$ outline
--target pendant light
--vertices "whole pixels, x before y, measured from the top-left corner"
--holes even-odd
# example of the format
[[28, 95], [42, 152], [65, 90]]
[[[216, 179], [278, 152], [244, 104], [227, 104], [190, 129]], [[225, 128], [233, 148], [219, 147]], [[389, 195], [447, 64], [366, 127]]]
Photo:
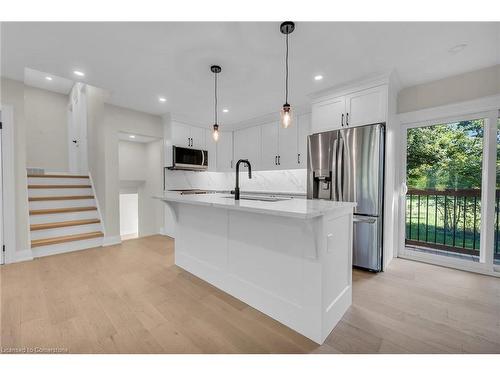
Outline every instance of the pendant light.
[[288, 101], [288, 38], [289, 34], [293, 32], [295, 27], [295, 22], [287, 21], [280, 24], [280, 30], [282, 34], [285, 34], [286, 40], [286, 45], [285, 68], [285, 103], [282, 108], [280, 112], [280, 121], [281, 127], [286, 128], [292, 125], [293, 119], [293, 112], [291, 107]]
[[221, 71], [221, 67], [217, 65], [212, 65], [210, 69], [214, 74], [214, 88], [215, 93], [214, 98], [215, 98], [214, 105], [214, 113], [215, 121], [213, 127], [213, 131], [212, 135], [215, 142], [217, 142], [219, 138], [219, 126], [217, 122], [218, 120], [218, 113], [217, 106], [218, 102], [217, 93], [217, 76]]

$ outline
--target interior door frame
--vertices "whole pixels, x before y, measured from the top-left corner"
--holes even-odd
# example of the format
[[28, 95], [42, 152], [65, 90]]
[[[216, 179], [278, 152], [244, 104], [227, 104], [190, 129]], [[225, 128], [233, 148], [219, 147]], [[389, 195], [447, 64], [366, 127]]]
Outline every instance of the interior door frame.
[[2, 173], [1, 180], [2, 185], [1, 189], [3, 197], [3, 204], [0, 211], [2, 218], [0, 222], [3, 232], [3, 245], [5, 245], [5, 252], [3, 257], [5, 264], [11, 263], [15, 261], [16, 243], [16, 230], [15, 191], [15, 174], [14, 151], [14, 108], [10, 105], [0, 105], [0, 119], [2, 123], [1, 151], [2, 153], [1, 161], [2, 165], [1, 172]]
[[[499, 114], [499, 101], [491, 101], [487, 98], [483, 100], [467, 102], [458, 107], [454, 105], [439, 107], [407, 114], [400, 116], [401, 124], [400, 132], [401, 138], [399, 153], [401, 162], [398, 167], [397, 176], [399, 184], [399, 221], [400, 225], [397, 256], [403, 258], [474, 272], [500, 277], [500, 269], [494, 266], [493, 261], [494, 229], [490, 224], [494, 222], [495, 179], [489, 176], [496, 175], [496, 141], [497, 121]], [[411, 129], [458, 121], [478, 119], [485, 119], [484, 128], [482, 174], [482, 191], [481, 200], [486, 203], [493, 202], [493, 205], [481, 204], [481, 227], [480, 262], [472, 262], [467, 260], [424, 253], [420, 253], [407, 249], [405, 245], [406, 229], [406, 194], [405, 190], [406, 182], [407, 140], [407, 131]], [[483, 111], [476, 111], [479, 107]], [[500, 96], [494, 97], [500, 99]]]

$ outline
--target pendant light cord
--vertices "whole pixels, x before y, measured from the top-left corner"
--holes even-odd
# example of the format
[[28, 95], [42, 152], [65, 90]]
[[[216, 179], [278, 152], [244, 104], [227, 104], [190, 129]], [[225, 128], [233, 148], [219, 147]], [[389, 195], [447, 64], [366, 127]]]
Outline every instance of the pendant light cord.
[[288, 103], [288, 34], [286, 34], [286, 64], [285, 62], [286, 69], [285, 88], [285, 103]]
[[215, 74], [215, 123], [216, 125], [218, 120], [217, 111], [217, 103], [218, 105], [217, 96], [217, 73], [213, 73]]

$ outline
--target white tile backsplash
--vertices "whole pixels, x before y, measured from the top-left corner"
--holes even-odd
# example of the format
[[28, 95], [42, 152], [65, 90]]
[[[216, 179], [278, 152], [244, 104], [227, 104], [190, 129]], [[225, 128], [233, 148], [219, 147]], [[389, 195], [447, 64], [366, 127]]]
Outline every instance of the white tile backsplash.
[[[266, 171], [252, 171], [252, 179], [248, 179], [247, 172], [240, 172], [240, 189], [250, 191], [275, 192], [298, 193], [306, 193], [306, 179], [307, 171], [304, 169], [294, 169], [292, 170]], [[167, 170], [165, 185], [167, 190], [176, 189], [197, 189], [220, 190], [229, 190], [234, 189], [235, 181], [235, 176], [234, 172], [223, 173], [221, 172], [199, 172], [172, 170]]]

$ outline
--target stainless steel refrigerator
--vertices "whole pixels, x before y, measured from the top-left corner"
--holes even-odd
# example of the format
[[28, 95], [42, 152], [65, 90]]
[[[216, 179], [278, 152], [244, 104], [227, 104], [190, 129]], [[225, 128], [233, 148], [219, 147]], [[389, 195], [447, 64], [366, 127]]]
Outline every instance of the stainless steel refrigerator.
[[308, 137], [308, 170], [307, 193], [308, 199], [324, 199], [338, 201], [353, 201], [358, 203], [354, 211], [353, 250], [353, 265], [359, 267], [374, 271], [382, 271], [383, 204], [385, 124], [375, 124], [313, 134]]

